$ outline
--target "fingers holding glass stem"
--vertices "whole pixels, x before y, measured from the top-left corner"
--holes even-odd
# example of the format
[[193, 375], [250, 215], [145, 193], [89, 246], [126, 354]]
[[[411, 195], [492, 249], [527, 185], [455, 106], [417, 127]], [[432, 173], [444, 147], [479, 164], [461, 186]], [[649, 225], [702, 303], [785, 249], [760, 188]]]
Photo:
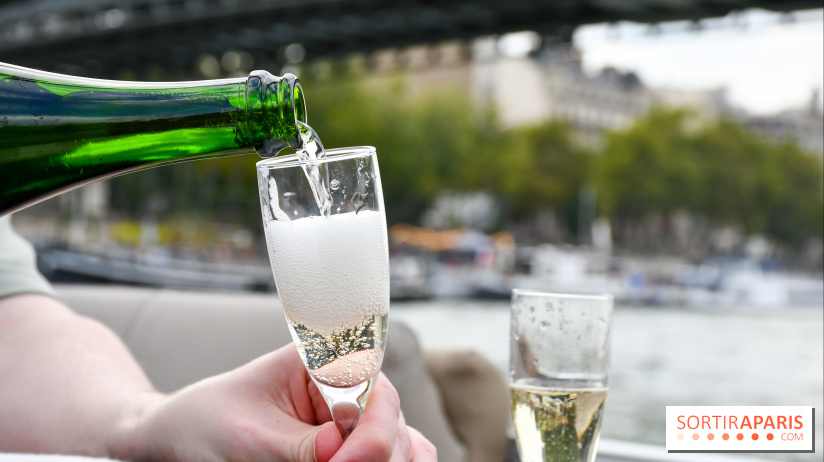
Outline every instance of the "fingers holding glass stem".
[[347, 388], [336, 388], [325, 385], [315, 379], [313, 379], [330, 410], [333, 419], [344, 440], [351, 434], [358, 422], [361, 414], [372, 391], [374, 382], [378, 377], [373, 377], [366, 381], [353, 387]]

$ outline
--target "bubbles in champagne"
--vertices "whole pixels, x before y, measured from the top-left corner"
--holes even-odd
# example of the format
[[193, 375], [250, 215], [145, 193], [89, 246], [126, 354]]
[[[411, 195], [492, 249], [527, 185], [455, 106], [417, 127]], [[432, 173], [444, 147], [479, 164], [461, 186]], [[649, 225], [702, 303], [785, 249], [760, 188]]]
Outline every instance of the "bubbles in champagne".
[[370, 317], [360, 325], [329, 335], [322, 335], [309, 329], [302, 325], [290, 322], [290, 328], [299, 352], [311, 375], [321, 383], [334, 387], [351, 387], [374, 377], [379, 371], [382, 363], [386, 332], [387, 315]]
[[593, 459], [599, 437], [600, 425], [604, 402], [607, 395], [607, 389], [602, 387], [567, 389], [517, 383], [511, 385], [512, 415], [521, 457], [524, 462], [587, 462]]
[[329, 336], [362, 326], [372, 317], [387, 314], [389, 304], [389, 272], [386, 248], [385, 218], [382, 213], [364, 210], [356, 214], [351, 212], [324, 217], [301, 218], [290, 221], [266, 221], [265, 227], [270, 259], [285, 314], [291, 323], [300, 325], [322, 336]]
[[315, 379], [333, 387], [350, 387], [372, 378], [379, 370], [382, 362], [389, 302], [388, 262], [384, 214], [372, 210], [321, 217], [302, 218], [291, 221], [265, 221], [268, 247], [281, 301], [295, 341], [302, 358]]

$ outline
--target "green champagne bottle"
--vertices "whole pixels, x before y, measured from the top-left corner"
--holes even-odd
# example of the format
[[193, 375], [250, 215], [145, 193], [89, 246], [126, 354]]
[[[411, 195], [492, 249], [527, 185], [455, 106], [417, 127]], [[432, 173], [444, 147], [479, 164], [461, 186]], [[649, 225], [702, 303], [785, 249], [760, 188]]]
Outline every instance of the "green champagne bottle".
[[274, 76], [264, 71], [254, 71], [248, 77], [197, 82], [152, 83], [111, 81], [64, 76], [0, 63], [0, 217], [58, 194], [94, 181], [148, 168], [183, 161], [257, 152], [262, 157], [271, 157], [288, 146], [300, 151], [304, 144], [298, 130], [298, 121], [306, 123], [306, 108], [300, 83], [294, 75]]

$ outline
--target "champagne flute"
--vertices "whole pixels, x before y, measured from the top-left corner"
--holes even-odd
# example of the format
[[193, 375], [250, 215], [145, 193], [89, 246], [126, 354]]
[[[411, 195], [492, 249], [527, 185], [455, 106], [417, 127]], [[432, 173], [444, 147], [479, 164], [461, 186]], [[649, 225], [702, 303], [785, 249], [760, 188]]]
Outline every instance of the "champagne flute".
[[594, 462], [596, 454], [604, 405], [608, 390], [608, 373], [612, 304], [612, 295], [578, 295], [543, 293], [515, 289], [512, 296], [511, 315], [510, 373], [511, 411], [522, 462]]
[[334, 421], [345, 438], [352, 432], [366, 403], [382, 364], [386, 338], [389, 301], [389, 278], [387, 234], [380, 178], [375, 150], [372, 146], [325, 150], [325, 157], [285, 156], [258, 162], [257, 169], [263, 221], [271, 265], [285, 316], [298, 351], [310, 375], [329, 406]]

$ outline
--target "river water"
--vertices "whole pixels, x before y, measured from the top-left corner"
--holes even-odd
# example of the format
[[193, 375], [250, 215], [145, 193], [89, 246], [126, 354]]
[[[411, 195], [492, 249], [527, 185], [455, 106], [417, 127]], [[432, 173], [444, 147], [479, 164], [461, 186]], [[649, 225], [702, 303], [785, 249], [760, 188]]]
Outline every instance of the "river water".
[[[824, 320], [821, 309], [708, 309], [617, 306], [614, 311], [613, 330], [612, 372], [602, 434], [606, 438], [664, 445], [665, 405], [811, 405], [816, 407], [816, 454], [758, 454], [759, 458], [798, 461], [821, 461], [824, 394]], [[416, 332], [425, 348], [472, 348], [487, 357], [506, 378], [508, 374], [509, 322], [509, 305], [507, 301], [439, 300], [419, 302], [392, 302], [391, 317], [405, 322]]]

